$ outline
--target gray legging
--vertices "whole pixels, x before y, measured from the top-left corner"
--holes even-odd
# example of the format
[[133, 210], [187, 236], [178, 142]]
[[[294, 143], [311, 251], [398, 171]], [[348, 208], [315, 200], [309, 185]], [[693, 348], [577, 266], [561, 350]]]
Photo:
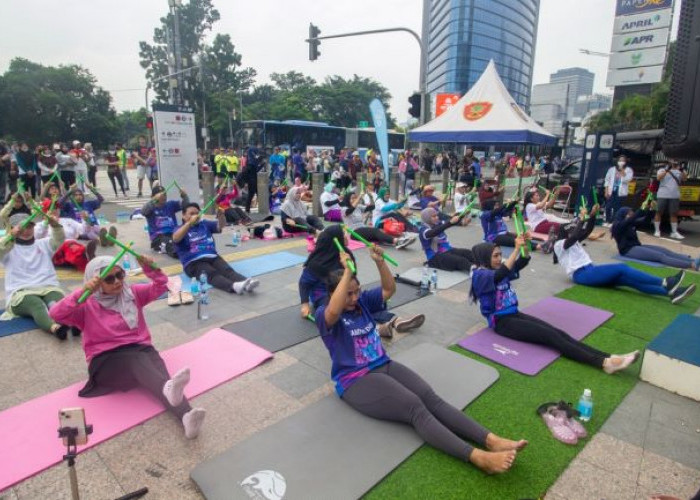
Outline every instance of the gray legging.
[[391, 361], [361, 377], [343, 393], [342, 399], [356, 410], [368, 416], [378, 419], [410, 423], [422, 438], [429, 444], [459, 459], [467, 462], [474, 448], [463, 439], [468, 439], [484, 447], [489, 431], [457, 409], [441, 399], [419, 375], [398, 362]]
[[693, 259], [689, 256], [676, 253], [663, 247], [652, 245], [636, 245], [629, 250], [623, 255], [626, 257], [653, 262], [659, 262], [667, 266], [685, 269], [693, 267]]

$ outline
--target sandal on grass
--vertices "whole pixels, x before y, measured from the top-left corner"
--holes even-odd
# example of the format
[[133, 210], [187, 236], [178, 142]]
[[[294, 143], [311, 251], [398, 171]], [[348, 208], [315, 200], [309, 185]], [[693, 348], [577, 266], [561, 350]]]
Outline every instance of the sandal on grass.
[[564, 416], [566, 425], [575, 433], [578, 438], [583, 438], [587, 437], [587, 431], [581, 422], [576, 419], [576, 417], [580, 416], [580, 412], [572, 407], [571, 404], [561, 400], [557, 405], [557, 410], [565, 415]]
[[566, 413], [563, 411], [558, 409], [556, 403], [545, 403], [538, 408], [537, 412], [542, 418], [545, 424], [551, 432], [554, 438], [563, 443], [573, 445], [577, 444], [578, 438], [576, 434], [566, 423]]

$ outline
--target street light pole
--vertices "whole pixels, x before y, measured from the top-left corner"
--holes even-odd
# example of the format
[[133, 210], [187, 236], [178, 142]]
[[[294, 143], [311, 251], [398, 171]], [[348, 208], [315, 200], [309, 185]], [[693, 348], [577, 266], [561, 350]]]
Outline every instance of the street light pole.
[[147, 113], [150, 107], [148, 99], [148, 95], [151, 84], [164, 79], [181, 74], [194, 69], [198, 69], [198, 66], [190, 66], [192, 67], [185, 68], [178, 72], [168, 74], [154, 79], [150, 82], [147, 82], [147, 86], [145, 90], [145, 106]]

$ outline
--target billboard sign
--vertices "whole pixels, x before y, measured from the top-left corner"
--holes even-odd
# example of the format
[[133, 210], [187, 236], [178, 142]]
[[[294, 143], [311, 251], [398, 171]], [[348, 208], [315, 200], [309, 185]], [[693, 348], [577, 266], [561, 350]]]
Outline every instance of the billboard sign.
[[611, 70], [608, 72], [606, 86], [611, 87], [655, 83], [661, 82], [663, 72], [663, 64], [656, 66], [652, 66]]
[[671, 8], [673, 4], [673, 0], [617, 0], [616, 5], [616, 16], [622, 16], [636, 14], [656, 10]]
[[612, 39], [611, 52], [620, 52], [634, 50], [638, 50], [655, 47], [666, 46], [669, 35], [669, 27], [661, 29], [642, 31], [626, 34], [614, 35]]
[[435, 117], [438, 117], [458, 102], [461, 97], [461, 95], [457, 93], [440, 93], [436, 94], [435, 105], [436, 105], [435, 112]]
[[666, 47], [662, 46], [649, 49], [636, 51], [628, 51], [611, 54], [609, 65], [609, 69], [634, 68], [648, 66], [663, 65], [666, 57]]
[[613, 34], [624, 34], [639, 31], [663, 28], [671, 26], [672, 8], [634, 15], [624, 16], [615, 18]]

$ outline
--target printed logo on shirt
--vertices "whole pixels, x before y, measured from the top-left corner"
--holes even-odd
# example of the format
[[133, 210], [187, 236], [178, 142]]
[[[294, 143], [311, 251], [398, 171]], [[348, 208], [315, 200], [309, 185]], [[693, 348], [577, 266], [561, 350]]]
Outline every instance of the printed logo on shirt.
[[247, 477], [239, 483], [242, 488], [249, 497], [254, 500], [279, 500], [283, 499], [286, 491], [286, 479], [279, 473], [272, 470], [261, 470]]
[[514, 291], [510, 287], [508, 280], [504, 280], [497, 285], [496, 290], [495, 307], [495, 311], [498, 312], [511, 307], [517, 305], [517, 297]]
[[380, 338], [375, 328], [375, 332], [371, 334], [357, 337], [353, 337], [355, 352], [355, 360], [356, 364], [361, 365], [369, 364], [383, 356], [384, 353]]

